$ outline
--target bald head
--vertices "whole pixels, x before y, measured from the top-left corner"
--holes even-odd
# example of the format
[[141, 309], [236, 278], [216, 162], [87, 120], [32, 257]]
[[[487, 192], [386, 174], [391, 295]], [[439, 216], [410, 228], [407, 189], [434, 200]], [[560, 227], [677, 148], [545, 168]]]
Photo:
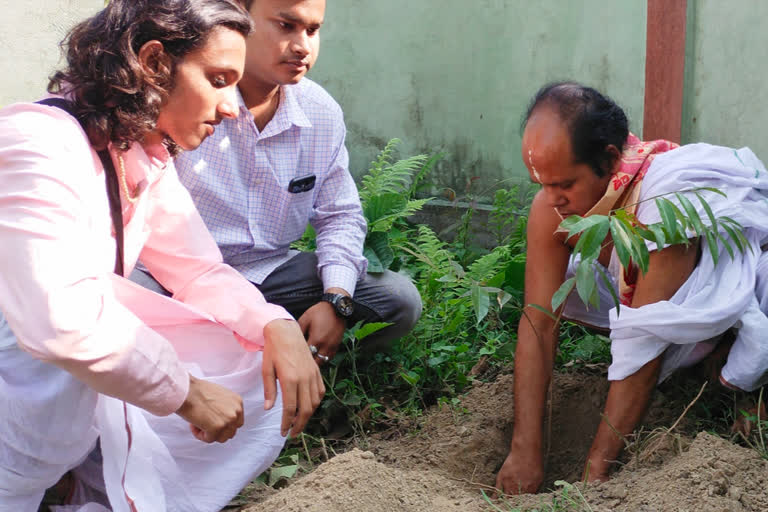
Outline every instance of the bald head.
[[599, 177], [610, 173], [623, 149], [629, 133], [628, 122], [625, 113], [613, 100], [594, 89], [575, 82], [560, 82], [546, 85], [540, 89], [530, 102], [523, 125], [525, 129], [540, 109], [547, 109], [556, 115], [563, 127], [567, 132], [575, 163], [588, 164]]

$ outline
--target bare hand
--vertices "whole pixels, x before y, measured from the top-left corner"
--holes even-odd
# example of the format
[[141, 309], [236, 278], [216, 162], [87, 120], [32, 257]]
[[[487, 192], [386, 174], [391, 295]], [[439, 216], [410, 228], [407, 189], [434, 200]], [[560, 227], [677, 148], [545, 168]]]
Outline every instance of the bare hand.
[[196, 438], [207, 443], [219, 442], [223, 443], [234, 437], [237, 429], [243, 426], [244, 420], [242, 399], [240, 395], [230, 390], [211, 382], [196, 378], [190, 375], [190, 383], [187, 397], [176, 413], [190, 423], [191, 431]]
[[[339, 317], [330, 303], [322, 301], [312, 306], [297, 320], [308, 344], [316, 347], [319, 354], [331, 359], [337, 352], [343, 337], [346, 326], [344, 320]], [[318, 364], [325, 362], [325, 358], [315, 357]]]
[[295, 436], [301, 432], [314, 411], [321, 402], [325, 389], [320, 371], [311, 354], [298, 323], [291, 320], [279, 319], [268, 323], [264, 329], [265, 346], [264, 347], [262, 372], [264, 381], [265, 409], [270, 410], [275, 402], [277, 394], [276, 379], [280, 382], [283, 398], [283, 413], [281, 427], [281, 435], [286, 436], [290, 430], [290, 435]]
[[513, 446], [497, 476], [496, 483], [496, 488], [500, 489], [506, 494], [510, 495], [534, 493], [538, 490], [542, 483], [544, 478], [543, 464], [541, 453], [534, 449], [520, 449]]
[[587, 459], [582, 477], [582, 481], [591, 482], [603, 482], [609, 480], [609, 475], [612, 465], [612, 463], [603, 457], [590, 453]]

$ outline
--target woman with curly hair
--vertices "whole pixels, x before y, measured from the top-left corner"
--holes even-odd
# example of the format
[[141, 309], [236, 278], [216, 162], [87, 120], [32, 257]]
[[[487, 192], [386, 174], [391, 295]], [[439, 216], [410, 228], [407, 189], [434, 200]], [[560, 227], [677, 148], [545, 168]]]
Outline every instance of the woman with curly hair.
[[[254, 475], [266, 469], [277, 456], [288, 432], [299, 433], [324, 394], [322, 379], [297, 323], [282, 308], [266, 303], [258, 290], [225, 263], [175, 172], [171, 154], [196, 148], [223, 118], [236, 117], [235, 87], [243, 72], [245, 38], [252, 28], [247, 13], [233, 0], [112, 0], [104, 10], [76, 26], [65, 39], [67, 66], [52, 76], [48, 98], [36, 103], [19, 103], [0, 110], [0, 429], [0, 512], [36, 511], [46, 490], [68, 474], [70, 509], [130, 511], [211, 511], [221, 509]], [[164, 298], [124, 279], [139, 259], [174, 297]]]

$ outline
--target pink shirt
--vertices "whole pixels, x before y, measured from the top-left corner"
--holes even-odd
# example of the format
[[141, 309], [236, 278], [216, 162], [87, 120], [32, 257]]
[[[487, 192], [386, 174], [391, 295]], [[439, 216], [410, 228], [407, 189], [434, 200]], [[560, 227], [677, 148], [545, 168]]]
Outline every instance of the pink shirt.
[[[170, 414], [180, 408], [188, 391], [188, 375], [169, 342], [138, 319], [128, 306], [117, 299], [112, 286], [115, 248], [102, 165], [78, 123], [61, 109], [35, 104], [17, 104], [0, 110], [0, 308], [20, 347], [36, 357], [59, 366], [99, 392], [125, 400], [158, 415]], [[123, 197], [124, 244], [126, 276], [139, 257], [159, 282], [173, 293], [174, 298], [198, 308], [232, 330], [245, 348], [256, 351], [263, 347], [263, 327], [276, 318], [292, 318], [283, 308], [266, 303], [259, 290], [223, 262], [216, 244], [208, 233], [185, 188], [179, 183], [173, 163], [163, 146], [141, 147], [137, 144], [123, 155], [129, 188], [142, 190], [137, 203], [131, 204]], [[119, 173], [117, 153], [111, 153]]]

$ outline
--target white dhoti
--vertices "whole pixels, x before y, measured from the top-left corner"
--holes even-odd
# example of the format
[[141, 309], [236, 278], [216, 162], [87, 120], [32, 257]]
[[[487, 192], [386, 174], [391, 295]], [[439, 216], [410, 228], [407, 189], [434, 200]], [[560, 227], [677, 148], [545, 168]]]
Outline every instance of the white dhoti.
[[[768, 175], [763, 165], [749, 149], [736, 150], [704, 144], [696, 144], [682, 147], [656, 157], [642, 183], [640, 200], [663, 195], [677, 204], [671, 193], [704, 187], [712, 187], [725, 193], [727, 198], [708, 191], [699, 190], [717, 217], [728, 216], [741, 223], [752, 248], [742, 253], [731, 243], [735, 254], [733, 260], [720, 242], [718, 249], [720, 261], [715, 265], [709, 250], [703, 243], [699, 263], [687, 280], [669, 300], [634, 308], [623, 306], [618, 311], [613, 305], [610, 292], [599, 278], [601, 309], [588, 311], [574, 294], [565, 305], [564, 316], [597, 326], [610, 328], [612, 363], [609, 369], [609, 380], [621, 380], [637, 372], [644, 365], [664, 353], [660, 380], [667, 378], [675, 369], [691, 364], [704, 357], [712, 347], [711, 340], [733, 326], [739, 331], [721, 375], [728, 383], [745, 390], [754, 390], [767, 382], [768, 358], [768, 254], [761, 249], [768, 240]], [[639, 204], [636, 217], [644, 224], [659, 223], [661, 219], [654, 202], [650, 200]], [[692, 192], [686, 194], [706, 224], [708, 216]], [[617, 272], [614, 255], [610, 271]], [[655, 244], [648, 242], [649, 250], [656, 250]], [[573, 272], [573, 261], [568, 273]]]
[[177, 415], [158, 417], [116, 399], [98, 394], [61, 369], [33, 358], [8, 341], [9, 329], [0, 319], [0, 364], [0, 491], [0, 512], [36, 512], [45, 489], [53, 485], [67, 471], [81, 465], [100, 438], [103, 469], [103, 484], [110, 504], [82, 503], [61, 510], [133, 512], [177, 511], [192, 512], [218, 511], [255, 476], [269, 467], [283, 447], [284, 439], [280, 434], [282, 404], [279, 399], [271, 411], [264, 411], [261, 352], [247, 352], [236, 340], [231, 330], [183, 304], [148, 291], [124, 279], [114, 277], [115, 293], [123, 304], [172, 343], [191, 375], [217, 383], [242, 395], [246, 422], [233, 439], [223, 444], [206, 444], [193, 437], [188, 424]]

